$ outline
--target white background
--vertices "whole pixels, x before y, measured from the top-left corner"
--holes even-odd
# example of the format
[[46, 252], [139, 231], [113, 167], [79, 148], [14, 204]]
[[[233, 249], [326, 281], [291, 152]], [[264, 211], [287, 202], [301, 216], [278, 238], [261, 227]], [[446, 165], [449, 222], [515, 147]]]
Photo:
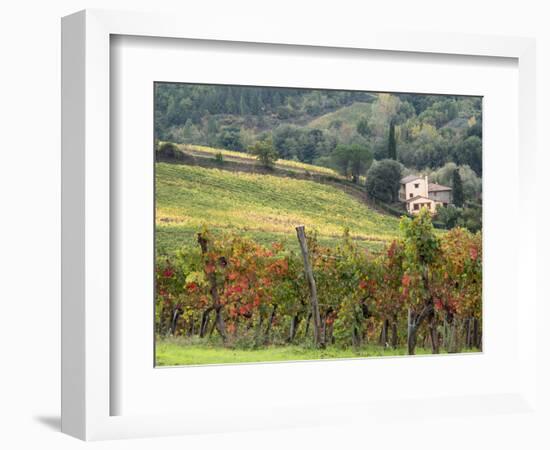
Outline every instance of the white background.
[[[370, 22], [387, 20], [390, 28], [395, 28], [534, 36], [538, 38], [538, 63], [539, 193], [540, 216], [546, 215], [544, 208], [547, 197], [540, 177], [548, 175], [550, 166], [548, 156], [549, 140], [546, 131], [550, 115], [541, 105], [550, 103], [550, 31], [547, 23], [549, 15], [543, 9], [544, 2], [464, 1], [448, 3], [446, 8], [441, 1], [347, 2], [248, 2], [241, 1], [221, 2], [116, 1], [67, 1], [45, 2], [23, 0], [2, 6], [0, 22], [2, 66], [0, 70], [2, 151], [0, 183], [2, 210], [0, 235], [2, 312], [0, 326], [2, 359], [0, 375], [0, 446], [4, 448], [80, 448], [86, 445], [59, 433], [59, 350], [60, 282], [59, 277], [60, 129], [59, 125], [60, 57], [59, 17], [85, 7], [145, 10], [178, 10], [193, 20], [205, 20], [205, 27], [215, 27], [217, 21], [232, 21], [239, 26], [284, 28], [291, 27], [324, 26], [329, 34], [348, 27], [366, 28]], [[384, 423], [318, 428], [237, 434], [87, 444], [102, 448], [198, 447], [203, 448], [329, 448], [353, 446], [368, 447], [386, 445], [390, 448], [484, 448], [548, 448], [548, 435], [538, 432], [544, 424], [505, 414], [485, 419], [436, 419], [427, 424], [405, 416], [401, 427], [385, 427]], [[448, 429], [448, 439], [435, 441], [430, 439], [431, 429]], [[539, 246], [548, 251], [548, 237], [539, 232]], [[486, 433], [488, 426], [496, 421], [500, 433]], [[542, 367], [548, 381], [548, 362], [541, 358]], [[540, 257], [538, 270], [543, 271], [549, 265]], [[548, 344], [548, 331], [540, 330], [541, 339]], [[549, 404], [546, 387], [543, 392]]]

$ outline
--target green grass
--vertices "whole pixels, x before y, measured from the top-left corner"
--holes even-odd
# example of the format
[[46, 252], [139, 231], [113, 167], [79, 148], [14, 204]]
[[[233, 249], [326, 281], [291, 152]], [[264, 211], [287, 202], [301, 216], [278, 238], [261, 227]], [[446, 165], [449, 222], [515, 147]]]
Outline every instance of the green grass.
[[312, 120], [308, 125], [311, 127], [324, 129], [329, 127], [331, 123], [338, 120], [342, 122], [342, 126], [355, 127], [360, 118], [364, 116], [369, 117], [371, 113], [371, 103], [356, 102], [351, 105], [340, 108], [335, 111], [323, 115]]
[[264, 243], [285, 240], [296, 247], [295, 226], [303, 224], [308, 230], [317, 229], [321, 243], [330, 245], [341, 238], [345, 227], [349, 227], [351, 236], [366, 248], [379, 249], [386, 243], [399, 235], [399, 219], [378, 213], [348, 194], [332, 186], [310, 181], [266, 175], [228, 171], [212, 168], [163, 163], [156, 163], [156, 212], [157, 246], [159, 253], [170, 253], [184, 245], [194, 244], [195, 234], [202, 224], [206, 224], [214, 232], [230, 231], [239, 234], [243, 234]]
[[[373, 345], [368, 345], [356, 350], [352, 348], [340, 348], [333, 346], [323, 350], [302, 347], [294, 345], [280, 346], [273, 346], [256, 349], [235, 349], [198, 344], [188, 344], [182, 343], [177, 340], [160, 340], [156, 346], [156, 365], [162, 366], [221, 364], [228, 364], [262, 362], [312, 360], [347, 358], [358, 358], [392, 356], [403, 356], [408, 353], [405, 347], [394, 349]], [[416, 350], [417, 355], [426, 354], [431, 354], [430, 350], [418, 346]]]

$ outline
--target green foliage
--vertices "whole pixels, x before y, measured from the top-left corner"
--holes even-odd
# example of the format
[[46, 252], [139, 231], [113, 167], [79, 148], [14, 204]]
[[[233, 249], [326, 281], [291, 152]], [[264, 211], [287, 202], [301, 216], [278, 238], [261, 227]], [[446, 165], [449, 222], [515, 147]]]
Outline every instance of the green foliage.
[[429, 173], [429, 177], [430, 181], [452, 187], [454, 172], [458, 169], [462, 184], [464, 196], [464, 201], [469, 202], [478, 202], [480, 198], [482, 190], [482, 181], [470, 167], [465, 165], [459, 166], [453, 162], [449, 162], [437, 170]]
[[255, 155], [262, 165], [267, 168], [272, 168], [274, 164], [278, 158], [278, 153], [273, 146], [271, 136], [262, 141], [258, 141], [248, 149], [249, 153]]
[[478, 176], [482, 176], [482, 143], [479, 137], [474, 135], [467, 138], [457, 146], [457, 148], [454, 154], [454, 159], [457, 164], [467, 165], [473, 169]]
[[373, 164], [367, 172], [366, 189], [369, 196], [378, 200], [388, 203], [395, 201], [397, 198], [397, 194], [399, 189], [402, 171], [402, 166], [396, 161], [387, 158], [386, 160], [378, 161]]
[[157, 155], [166, 158], [175, 158], [177, 155], [178, 149], [176, 145], [170, 142], [163, 142], [158, 145], [157, 150]]
[[[358, 122], [356, 128], [357, 132], [362, 136], [365, 138], [368, 138], [370, 134], [370, 129], [368, 121], [366, 117], [362, 117]], [[340, 121], [340, 126], [342, 123], [342, 121]]]
[[334, 336], [336, 343], [345, 348], [352, 344], [357, 348], [360, 343], [356, 341], [356, 337], [363, 334], [363, 314], [361, 306], [353, 296], [349, 295], [349, 296], [344, 297], [340, 306], [338, 315], [334, 322]]
[[327, 149], [333, 145], [328, 136], [321, 130], [314, 128], [303, 128], [291, 125], [282, 125], [274, 129], [273, 134], [273, 144], [282, 159], [293, 159], [304, 162], [311, 163], [320, 155], [327, 152]]
[[406, 123], [410, 119], [414, 118], [416, 114], [415, 110], [412, 104], [405, 100], [401, 99], [399, 107], [396, 114], [394, 118], [395, 123], [400, 125]]
[[405, 271], [402, 282], [403, 294], [408, 311], [408, 339], [409, 353], [414, 354], [417, 341], [416, 335], [422, 324], [427, 321], [434, 352], [438, 352], [439, 344], [437, 321], [442, 322], [445, 328], [451, 327], [451, 336], [447, 343], [450, 352], [459, 351], [456, 336], [457, 322], [465, 318], [481, 321], [481, 279], [482, 275], [481, 252], [481, 233], [473, 234], [460, 227], [455, 228], [441, 237], [435, 235], [430, 219], [430, 215], [427, 209], [423, 209], [413, 220], [404, 218], [401, 225], [404, 233], [405, 253]]
[[436, 215], [436, 219], [443, 224], [445, 228], [449, 229], [457, 227], [462, 227], [467, 229], [471, 232], [476, 232], [481, 231], [482, 225], [481, 208], [478, 204], [472, 203], [468, 203], [464, 208], [458, 208], [453, 205], [449, 205], [446, 207], [438, 206]]
[[453, 193], [453, 202], [456, 207], [462, 207], [464, 203], [464, 196], [462, 180], [459, 171], [457, 167], [453, 173], [452, 183]]
[[481, 122], [476, 120], [474, 124], [470, 126], [470, 127], [467, 132], [468, 137], [469, 136], [476, 136], [481, 139], [482, 137], [482, 129]]
[[[262, 133], [270, 130], [273, 134], [273, 144], [281, 158], [311, 163], [317, 160], [329, 160], [338, 144], [357, 144], [369, 146], [378, 160], [389, 157], [418, 170], [438, 168], [452, 161], [460, 165], [469, 165], [479, 176], [481, 172], [480, 143], [482, 123], [480, 99], [472, 97], [374, 93], [351, 91], [331, 91], [308, 89], [269, 88], [156, 83], [155, 88], [155, 134], [160, 140], [222, 147], [227, 149], [242, 150], [254, 142], [263, 139]], [[394, 145], [399, 147], [399, 153], [393, 151]]]
[[352, 98], [353, 102], [352, 103], [343, 105], [335, 110], [314, 118], [309, 122], [309, 126], [313, 128], [325, 129], [333, 127], [334, 128], [339, 128], [343, 127], [349, 130], [353, 130], [355, 124], [362, 119], [368, 119], [371, 115], [372, 104], [370, 103], [360, 101]]
[[215, 152], [215, 156], [214, 158], [217, 163], [221, 165], [224, 163], [224, 157], [222, 153], [221, 152], [217, 152], [216, 154]]
[[388, 159], [398, 160], [397, 159], [397, 146], [395, 134], [395, 121], [392, 119], [390, 122], [389, 130], [388, 145]]
[[[450, 162], [434, 172], [430, 173], [429, 179], [437, 183], [453, 187], [453, 202], [457, 208], [438, 209], [437, 220], [445, 224], [446, 229], [452, 228], [458, 226], [464, 227], [473, 232], [481, 230], [482, 220], [481, 195], [482, 183], [481, 179], [468, 165], [457, 166], [455, 162]], [[457, 171], [460, 182], [456, 179]], [[456, 183], [458, 189], [454, 188]], [[462, 196], [460, 192], [462, 189]]]
[[240, 129], [236, 127], [224, 127], [219, 138], [219, 143], [221, 147], [226, 148], [230, 150], [243, 150], [240, 133]]
[[419, 116], [419, 119], [436, 127], [440, 127], [444, 125], [457, 117], [458, 113], [458, 104], [453, 98], [435, 101], [431, 106], [424, 110]]
[[482, 227], [482, 209], [480, 204], [476, 203], [468, 203], [463, 211], [463, 226], [472, 232], [476, 232], [481, 231]]
[[413, 108], [416, 115], [419, 115], [429, 108], [436, 102], [441, 100], [441, 96], [435, 95], [426, 95], [404, 94], [399, 94], [398, 96], [400, 100], [404, 102], [408, 102]]
[[445, 228], [450, 229], [463, 223], [462, 218], [462, 210], [451, 204], [446, 207], [438, 204], [436, 211], [436, 219], [443, 224]]
[[405, 135], [404, 142], [400, 145], [399, 156], [399, 161], [408, 167], [413, 167], [420, 170], [426, 168], [435, 168], [443, 165], [450, 160], [452, 151], [455, 146], [455, 140], [459, 139], [451, 130], [451, 134], [444, 132], [443, 129], [439, 130], [431, 124], [419, 122], [416, 118], [409, 121], [401, 127], [401, 134]]
[[372, 153], [368, 147], [357, 144], [344, 145], [340, 144], [336, 148], [332, 156], [334, 165], [335, 165], [343, 176], [350, 176], [355, 183], [359, 182], [359, 177], [365, 174], [372, 164], [373, 158]]
[[435, 233], [432, 223], [430, 213], [426, 208], [422, 208], [422, 210], [412, 219], [405, 217], [401, 220], [400, 226], [404, 235], [405, 247], [405, 254], [411, 266], [425, 266], [433, 263], [437, 256], [439, 248], [439, 241]]
[[281, 125], [273, 130], [272, 138], [274, 147], [278, 152], [281, 158], [286, 159], [291, 159], [296, 158], [300, 151], [301, 131], [298, 127], [290, 125]]
[[432, 267], [433, 276], [432, 291], [435, 298], [435, 308], [444, 315], [445, 320], [470, 317], [481, 320], [482, 305], [481, 301], [482, 289], [482, 238], [480, 233], [472, 233], [459, 227], [448, 232], [441, 241], [441, 254], [439, 259]]
[[315, 158], [319, 155], [321, 146], [322, 146], [325, 140], [324, 136], [322, 131], [318, 129], [311, 129], [302, 134], [301, 145], [297, 155], [299, 160], [308, 163], [312, 163]]

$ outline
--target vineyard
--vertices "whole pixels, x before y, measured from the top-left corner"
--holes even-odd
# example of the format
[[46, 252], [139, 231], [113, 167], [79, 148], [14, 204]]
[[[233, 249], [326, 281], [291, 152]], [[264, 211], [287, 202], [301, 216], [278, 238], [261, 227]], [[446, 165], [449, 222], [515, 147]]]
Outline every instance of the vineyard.
[[236, 235], [247, 236], [260, 244], [269, 245], [273, 242], [282, 242], [292, 249], [298, 249], [294, 227], [302, 224], [317, 230], [319, 241], [324, 245], [333, 246], [340, 237], [345, 227], [349, 228], [352, 237], [362, 247], [379, 250], [399, 234], [399, 219], [377, 213], [354, 198], [331, 186], [310, 181], [259, 174], [237, 172], [179, 164], [156, 163], [156, 193], [157, 253], [172, 255], [183, 246], [196, 246], [196, 232], [205, 222], [213, 233], [230, 232]]
[[301, 250], [274, 239], [269, 245], [230, 230], [214, 232], [204, 225], [195, 229], [194, 240], [173, 254], [158, 255], [156, 273], [156, 304], [157, 364], [169, 365], [321, 358], [471, 351], [481, 349], [481, 235], [457, 227], [443, 235], [435, 234], [429, 213], [425, 211], [413, 219], [403, 218], [399, 226], [400, 237], [389, 240], [380, 251], [372, 251], [357, 244], [347, 228], [327, 246], [322, 244], [316, 229], [299, 226], [292, 230]]

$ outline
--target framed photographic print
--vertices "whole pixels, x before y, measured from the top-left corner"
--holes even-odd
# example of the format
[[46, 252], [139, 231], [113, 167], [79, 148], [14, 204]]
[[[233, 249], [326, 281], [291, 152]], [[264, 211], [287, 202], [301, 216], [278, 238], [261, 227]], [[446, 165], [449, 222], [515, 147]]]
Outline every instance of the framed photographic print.
[[536, 353], [521, 343], [537, 341], [529, 311], [536, 305], [533, 237], [528, 231], [535, 221], [530, 172], [533, 166], [534, 44], [530, 39], [384, 32], [380, 30], [331, 36], [228, 27], [213, 31], [164, 15], [87, 11], [63, 18], [63, 367], [62, 430], [83, 440], [304, 426], [381, 420], [394, 425], [405, 417], [438, 417], [530, 413], [536, 394]]

